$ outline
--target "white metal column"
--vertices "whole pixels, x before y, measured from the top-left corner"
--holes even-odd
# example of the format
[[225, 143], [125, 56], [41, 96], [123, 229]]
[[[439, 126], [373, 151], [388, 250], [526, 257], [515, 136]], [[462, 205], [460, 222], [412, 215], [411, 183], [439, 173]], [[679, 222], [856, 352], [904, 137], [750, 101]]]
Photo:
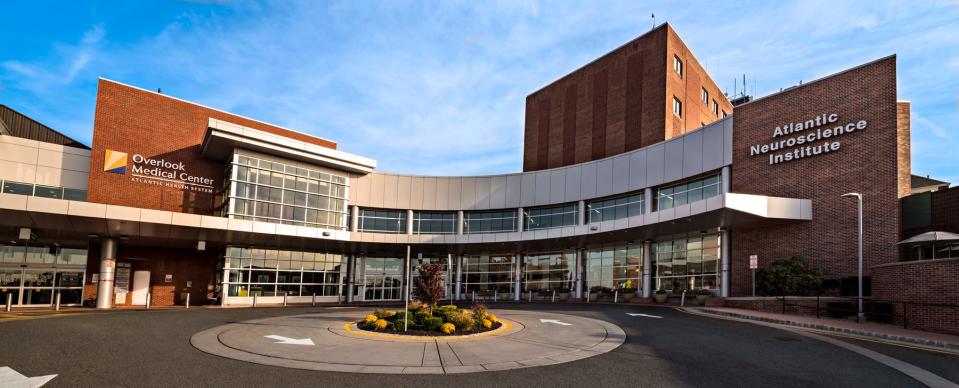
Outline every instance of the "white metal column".
[[648, 298], [652, 297], [652, 282], [651, 271], [652, 267], [651, 262], [651, 249], [652, 243], [648, 240], [643, 241], [643, 252], [642, 250], [643, 258], [642, 271], [643, 297]]
[[351, 232], [355, 232], [358, 230], [359, 216], [359, 206], [353, 204], [352, 209], [350, 216], [351, 217], [350, 230]]
[[522, 279], [521, 281], [522, 272], [523, 254], [518, 254], [514, 256], [515, 265], [514, 294], [514, 300], [519, 302], [521, 295], [521, 291]]
[[575, 271], [575, 292], [574, 296], [577, 298], [582, 298], [583, 292], [583, 280], [585, 257], [585, 249], [578, 249], [576, 254]]
[[731, 171], [730, 166], [724, 166], [721, 170], [722, 193], [726, 193], [730, 192], [731, 188], [731, 178], [730, 173]]
[[414, 215], [414, 214], [413, 210], [407, 210], [407, 214], [406, 233], [407, 235], [413, 234], [414, 220], [413, 221]]
[[354, 283], [356, 263], [356, 255], [351, 254], [347, 256], [347, 269], [345, 285], [345, 301], [349, 303], [353, 302], [354, 296]]
[[456, 255], [456, 261], [455, 284], [456, 288], [454, 293], [457, 300], [463, 299], [462, 290], [462, 275], [463, 255]]
[[581, 200], [578, 203], [577, 225], [585, 225], [587, 217], [586, 216], [586, 206], [585, 201]]
[[96, 307], [99, 309], [110, 309], [113, 305], [112, 301], [114, 288], [114, 281], [117, 247], [117, 240], [113, 238], [104, 238], [101, 243], [101, 254]]
[[456, 230], [456, 234], [459, 235], [463, 235], [464, 233], [464, 224], [465, 222], [464, 217], [464, 213], [462, 210], [458, 210], [456, 218], [457, 219]]
[[524, 230], [524, 208], [520, 207], [517, 211], [517, 216], [518, 216], [516, 228], [517, 232], [523, 232]]
[[721, 231], [720, 241], [721, 257], [721, 297], [729, 297], [730, 292], [729, 275], [730, 249], [730, 233], [728, 229], [724, 228]]
[[652, 188], [646, 188], [644, 191], [644, 214], [650, 214], [652, 211], [653, 196], [652, 192]]

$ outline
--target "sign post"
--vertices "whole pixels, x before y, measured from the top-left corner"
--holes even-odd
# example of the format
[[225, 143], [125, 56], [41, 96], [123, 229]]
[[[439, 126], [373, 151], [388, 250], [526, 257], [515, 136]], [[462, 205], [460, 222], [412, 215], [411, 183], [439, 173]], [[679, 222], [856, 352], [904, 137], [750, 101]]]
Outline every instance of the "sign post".
[[749, 255], [749, 265], [752, 272], [752, 296], [755, 297], [756, 295], [756, 270], [758, 267], [758, 255]]

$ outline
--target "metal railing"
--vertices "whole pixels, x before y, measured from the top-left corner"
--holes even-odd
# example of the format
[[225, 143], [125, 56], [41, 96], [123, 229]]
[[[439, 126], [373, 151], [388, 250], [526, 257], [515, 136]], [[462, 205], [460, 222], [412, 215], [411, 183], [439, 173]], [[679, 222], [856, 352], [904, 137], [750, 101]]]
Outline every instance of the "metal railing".
[[959, 304], [913, 302], [877, 299], [869, 297], [863, 297], [863, 317], [858, 316], [858, 297], [826, 296], [820, 295], [803, 297], [799, 296], [788, 296], [782, 295], [775, 298], [780, 301], [781, 313], [786, 314], [789, 309], [797, 310], [801, 313], [812, 309], [816, 317], [820, 318], [824, 315], [831, 318], [844, 319], [855, 317], [857, 323], [862, 323], [862, 320], [887, 324], [900, 325], [905, 329], [909, 328], [909, 317], [921, 312], [924, 308], [948, 308], [955, 309], [959, 314]]

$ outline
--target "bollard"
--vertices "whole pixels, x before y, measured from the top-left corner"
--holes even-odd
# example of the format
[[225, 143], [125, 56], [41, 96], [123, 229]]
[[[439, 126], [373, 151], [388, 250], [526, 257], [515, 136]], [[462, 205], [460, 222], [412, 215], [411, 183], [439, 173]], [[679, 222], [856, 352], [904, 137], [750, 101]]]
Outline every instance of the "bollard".
[[5, 311], [8, 312], [10, 312], [12, 308], [12, 293], [8, 293], [7, 296], [5, 307]]
[[618, 303], [618, 289], [616, 290], [614, 290], [614, 304], [617, 303]]
[[55, 298], [55, 311], [60, 311], [61, 299], [61, 293], [58, 291]]
[[[316, 295], [314, 292], [312, 295], [311, 306], [314, 307], [316, 306]], [[338, 295], [338, 304], [340, 300], [339, 296]]]
[[476, 293], [474, 290], [472, 293], [472, 300], [474, 304], [476, 301]]
[[498, 290], [494, 290], [494, 300], [492, 301], [496, 302], [498, 298]]
[[190, 307], [190, 303], [191, 295], [192, 294], [188, 293], [186, 294], [185, 307], [187, 309], [191, 308]]
[[533, 293], [531, 289], [529, 292], [528, 301], [530, 304], [532, 301], [532, 297]]
[[553, 302], [554, 304], [555, 300], [556, 292], [554, 289], [552, 293], [551, 302]]
[[681, 307], [684, 307], [685, 303], [685, 298], [686, 290], [683, 290], [682, 294], [681, 295]]
[[254, 294], [253, 296], [253, 300], [252, 307], [255, 308], [257, 307], [258, 295], [259, 294]]
[[287, 307], [287, 302], [288, 294], [286, 293], [284, 293], [283, 298], [283, 307]]
[[150, 309], [151, 305], [151, 293], [147, 293], [146, 298], [146, 303], [145, 307], [148, 311]]

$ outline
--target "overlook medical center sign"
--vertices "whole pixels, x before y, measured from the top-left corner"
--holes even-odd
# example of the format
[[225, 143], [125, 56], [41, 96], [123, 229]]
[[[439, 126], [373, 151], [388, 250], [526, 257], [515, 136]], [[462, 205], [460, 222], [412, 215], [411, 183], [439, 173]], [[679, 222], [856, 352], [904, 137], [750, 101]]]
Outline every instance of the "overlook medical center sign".
[[184, 189], [197, 192], [213, 194], [215, 179], [207, 177], [195, 175], [189, 172], [187, 163], [170, 161], [160, 158], [154, 158], [146, 157], [140, 154], [133, 154], [131, 159], [127, 153], [106, 149], [104, 161], [104, 172], [126, 175], [126, 167], [130, 166], [131, 181], [178, 189]]
[[812, 156], [838, 151], [842, 146], [839, 137], [853, 132], [865, 129], [868, 123], [865, 119], [852, 122], [839, 123], [840, 116], [836, 113], [823, 114], [807, 120], [778, 126], [772, 132], [773, 139], [780, 139], [769, 143], [750, 146], [749, 155], [754, 156], [768, 154], [768, 165], [773, 165], [796, 160]]

